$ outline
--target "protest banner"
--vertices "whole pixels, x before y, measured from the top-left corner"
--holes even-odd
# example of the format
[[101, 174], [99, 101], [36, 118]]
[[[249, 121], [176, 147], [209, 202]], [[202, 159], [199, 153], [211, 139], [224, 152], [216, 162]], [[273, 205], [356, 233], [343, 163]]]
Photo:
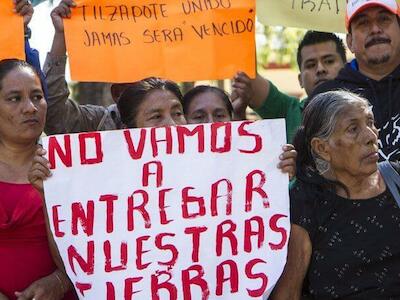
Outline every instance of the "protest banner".
[[43, 139], [43, 146], [47, 149], [53, 175], [45, 183], [45, 197], [50, 226], [68, 274], [81, 299], [227, 299], [231, 300], [258, 299], [268, 296], [280, 275], [285, 264], [290, 226], [287, 175], [277, 169], [281, 147], [285, 142], [284, 119], [252, 122], [215, 123], [161, 128], [149, 128], [52, 136]]
[[[346, 33], [345, 22], [346, 4], [346, 0], [268, 0], [257, 0], [257, 17], [259, 21], [265, 25], [269, 25], [291, 27], [296, 27], [327, 32]], [[400, 0], [396, 1], [400, 4]]]
[[282, 0], [278, 1], [274, 0], [257, 0], [257, 17], [260, 22], [266, 25], [272, 25], [290, 27], [296, 27], [314, 30], [330, 32], [345, 32], [345, 10], [346, 0]]
[[172, 0], [168, 1], [150, 0], [116, 0], [111, 2], [107, 0], [76, 0], [77, 6], [73, 11], [71, 19], [65, 19], [65, 31], [67, 47], [70, 59], [72, 79], [82, 81], [119, 82], [132, 82], [151, 76], [162, 77], [177, 81], [187, 81], [232, 78], [238, 70], [246, 71], [250, 76], [255, 77], [255, 43], [254, 39], [255, 25], [255, 0]]
[[4, 0], [0, 2], [0, 60], [5, 59], [15, 58], [25, 60], [24, 43], [24, 31], [23, 18], [14, 12], [14, 5], [12, 0]]

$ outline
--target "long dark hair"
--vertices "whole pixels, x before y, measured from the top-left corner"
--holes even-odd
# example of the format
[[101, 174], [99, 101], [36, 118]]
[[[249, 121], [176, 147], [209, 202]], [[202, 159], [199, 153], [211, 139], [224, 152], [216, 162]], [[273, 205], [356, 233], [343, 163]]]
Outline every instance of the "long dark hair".
[[164, 90], [169, 91], [175, 95], [182, 104], [183, 97], [178, 85], [175, 82], [154, 77], [150, 77], [134, 83], [123, 92], [118, 101], [118, 107], [121, 117], [122, 122], [129, 128], [136, 128], [136, 118], [139, 112], [139, 107], [149, 93], [156, 90]]

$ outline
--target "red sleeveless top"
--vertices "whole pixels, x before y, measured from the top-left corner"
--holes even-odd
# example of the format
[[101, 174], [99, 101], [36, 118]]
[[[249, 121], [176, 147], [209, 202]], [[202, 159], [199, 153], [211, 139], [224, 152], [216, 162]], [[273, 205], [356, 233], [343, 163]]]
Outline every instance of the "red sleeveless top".
[[[0, 182], [0, 292], [6, 295], [10, 300], [15, 299], [14, 291], [22, 291], [35, 281], [50, 274], [56, 270], [50, 251], [47, 238], [45, 221], [41, 197], [38, 191], [29, 184], [17, 184]], [[64, 299], [76, 299], [69, 296]]]

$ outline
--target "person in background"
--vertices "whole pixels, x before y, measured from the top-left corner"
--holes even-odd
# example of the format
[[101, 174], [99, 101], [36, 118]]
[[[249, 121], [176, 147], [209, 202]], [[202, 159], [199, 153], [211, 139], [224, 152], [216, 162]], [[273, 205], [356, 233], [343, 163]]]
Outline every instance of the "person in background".
[[[30, 47], [29, 40], [31, 36], [31, 31], [28, 26], [32, 18], [34, 11], [33, 7], [30, 1], [24, 0], [15, 0], [14, 5], [15, 13], [19, 14], [23, 19], [24, 30], [25, 46], [25, 56], [27, 62], [34, 67], [40, 76], [42, 83], [44, 83], [44, 75], [41, 70], [40, 62], [39, 58], [39, 54], [37, 50]], [[46, 91], [44, 91], [44, 92], [46, 96]], [[45, 88], [45, 85], [42, 86]]]
[[[238, 72], [233, 81], [233, 88], [232, 97], [235, 114], [237, 119], [245, 119], [247, 105], [252, 108], [263, 118], [285, 118], [286, 122], [287, 138], [288, 142], [291, 142], [297, 128], [301, 123], [302, 113], [306, 99], [301, 100], [283, 93], [270, 81], [257, 74], [255, 79], [250, 79], [244, 72]], [[336, 35], [331, 33], [312, 31], [307, 31], [298, 48], [297, 55], [297, 61], [300, 72], [298, 78], [301, 87], [305, 89], [307, 95], [311, 95], [316, 86], [327, 81], [335, 78], [346, 62], [346, 52], [342, 40]]]
[[[183, 98], [183, 108], [188, 124], [210, 123], [219, 122], [228, 122], [233, 120], [233, 109], [232, 104], [227, 93], [217, 87], [201, 85], [193, 88], [186, 93]], [[295, 171], [295, 162], [297, 153], [292, 144], [285, 144], [282, 148], [282, 152], [278, 166], [284, 173], [288, 173], [290, 178], [294, 177]]]
[[[130, 84], [119, 97], [118, 105], [117, 109], [121, 112], [122, 128], [134, 128], [157, 127], [183, 125], [187, 124], [184, 116], [182, 104], [183, 98], [178, 85], [172, 81], [154, 77], [150, 77]], [[29, 180], [43, 196], [43, 180], [50, 176], [50, 171], [48, 167], [48, 160], [43, 157], [47, 152], [39, 145], [37, 148], [36, 155], [33, 160], [29, 174]]]
[[123, 125], [117, 106], [118, 100], [125, 89], [131, 85], [131, 83], [112, 84], [111, 89], [111, 94], [115, 103], [106, 108], [102, 106], [94, 105], [80, 105], [69, 98], [69, 89], [65, 77], [66, 57], [66, 47], [64, 35], [64, 30], [63, 19], [71, 17], [71, 8], [77, 6], [73, 0], [62, 0], [57, 7], [52, 10], [51, 15], [52, 20], [55, 31], [52, 47], [46, 58], [43, 69], [48, 90], [48, 95], [47, 99], [48, 105], [48, 110], [45, 131], [47, 135], [67, 133], [73, 133], [85, 131], [92, 131], [121, 129]]
[[[367, 100], [359, 96], [346, 91], [333, 91], [320, 94], [311, 100], [304, 110], [303, 122], [294, 139], [294, 146], [298, 152], [296, 181], [290, 192], [291, 226], [287, 262], [283, 273], [270, 299], [300, 299], [304, 282], [313, 299], [400, 299], [400, 245], [395, 237], [400, 235], [400, 209], [377, 167], [379, 157], [378, 150], [378, 131], [374, 124], [374, 116]], [[397, 173], [400, 167], [396, 164]]]
[[379, 151], [381, 160], [396, 161], [400, 159], [400, 103], [399, 99], [400, 95], [400, 29], [399, 6], [396, 0], [385, 0], [373, 1], [362, 0], [358, 1], [347, 1], [346, 19], [347, 37], [347, 45], [356, 57], [342, 69], [336, 78], [317, 87], [313, 94], [316, 95], [323, 92], [340, 89], [345, 89], [360, 94], [370, 102], [375, 116], [376, 125], [379, 131]]
[[232, 121], [233, 117], [233, 106], [227, 93], [221, 89], [213, 86], [200, 85], [193, 88], [186, 93], [183, 98], [183, 108], [185, 113], [185, 117], [189, 124], [207, 123]]
[[[197, 111], [197, 104], [203, 107], [203, 102], [209, 103], [213, 104], [213, 101], [202, 100], [201, 93], [210, 96], [218, 95], [229, 102], [222, 101], [222, 108], [226, 110], [230, 103], [229, 98], [223, 91], [212, 87], [201, 87], [195, 88], [183, 97], [177, 84], [171, 81], [153, 77], [151, 77], [131, 84], [119, 97], [118, 106], [123, 124], [122, 128], [133, 128], [156, 127], [183, 125], [187, 124], [184, 113], [184, 107], [189, 107]], [[47, 166], [48, 161], [43, 156], [47, 153], [38, 145], [37, 153], [33, 160], [32, 167], [29, 174], [29, 180], [39, 191], [43, 193], [43, 188], [42, 181], [50, 175], [50, 171]], [[283, 172], [288, 173], [291, 177], [295, 172], [295, 162], [296, 152], [290, 144], [283, 147], [283, 152], [280, 157], [280, 162], [278, 166]], [[223, 121], [232, 121], [232, 112], [230, 116]], [[217, 119], [209, 118], [209, 122], [217, 121]], [[196, 101], [192, 100], [190, 95], [192, 95]], [[206, 111], [213, 110], [206, 107]], [[186, 110], [186, 114], [191, 113]]]
[[0, 192], [1, 196], [0, 201], [0, 300], [15, 299], [21, 300], [28, 299], [76, 299], [72, 294], [65, 295], [71, 288], [70, 282], [62, 269], [57, 268], [52, 255], [51, 241], [48, 241], [46, 224], [40, 195], [28, 181], [28, 171], [35, 153], [37, 140], [40, 136], [44, 126], [46, 114], [46, 104], [40, 79], [35, 69], [26, 62], [14, 59], [0, 61]]
[[184, 116], [182, 104], [183, 98], [178, 85], [173, 81], [150, 77], [134, 83], [123, 92], [118, 101], [118, 107], [124, 127], [129, 128], [157, 127], [168, 126], [185, 125], [186, 121]]

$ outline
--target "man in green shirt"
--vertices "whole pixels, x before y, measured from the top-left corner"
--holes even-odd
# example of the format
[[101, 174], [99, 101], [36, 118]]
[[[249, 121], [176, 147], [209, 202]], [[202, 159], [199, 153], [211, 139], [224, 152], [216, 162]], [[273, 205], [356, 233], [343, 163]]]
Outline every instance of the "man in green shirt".
[[[232, 99], [235, 112], [238, 119], [244, 119], [246, 107], [249, 106], [255, 110], [262, 118], [286, 118], [287, 139], [290, 144], [299, 125], [300, 127], [302, 116], [302, 111], [304, 107], [305, 99], [301, 100], [283, 93], [271, 82], [257, 74], [255, 79], [250, 79], [244, 72], [238, 72], [234, 79], [233, 84]], [[341, 39], [334, 34], [314, 31], [308, 31], [300, 43], [297, 54], [297, 60], [300, 72], [298, 76], [300, 86], [305, 89], [307, 95], [311, 95], [315, 87], [324, 82], [335, 78], [346, 62], [346, 53], [344, 45]]]

